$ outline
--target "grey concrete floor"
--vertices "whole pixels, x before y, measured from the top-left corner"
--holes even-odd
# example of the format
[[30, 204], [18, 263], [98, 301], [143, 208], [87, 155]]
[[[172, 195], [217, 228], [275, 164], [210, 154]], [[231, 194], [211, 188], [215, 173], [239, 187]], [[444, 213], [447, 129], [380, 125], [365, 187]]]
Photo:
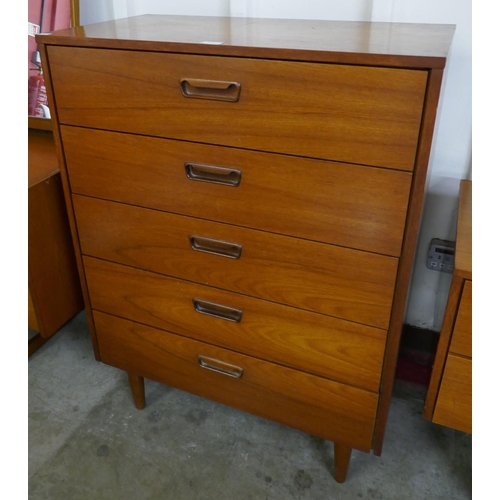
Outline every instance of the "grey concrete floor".
[[353, 451], [347, 482], [337, 485], [332, 476], [333, 444], [315, 437], [148, 380], [146, 384], [147, 407], [143, 410], [135, 409], [124, 372], [95, 361], [85, 315], [80, 313], [29, 359], [29, 498], [44, 500], [109, 500], [162, 499], [169, 500], [332, 499], [377, 500], [434, 499], [459, 500], [472, 498], [472, 440], [470, 436], [427, 422], [422, 415], [425, 390], [399, 381], [396, 385], [390, 412], [382, 457]]

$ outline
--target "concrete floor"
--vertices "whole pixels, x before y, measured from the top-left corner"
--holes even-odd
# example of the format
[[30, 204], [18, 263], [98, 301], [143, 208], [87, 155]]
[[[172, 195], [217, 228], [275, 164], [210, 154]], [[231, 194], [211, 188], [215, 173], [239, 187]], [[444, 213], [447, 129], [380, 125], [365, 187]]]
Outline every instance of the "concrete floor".
[[115, 500], [211, 500], [363, 499], [368, 500], [442, 499], [457, 500], [472, 498], [472, 441], [470, 436], [428, 422], [422, 416], [425, 393], [420, 387], [397, 383], [391, 408], [382, 457], [353, 451], [347, 482], [337, 485], [332, 476], [333, 445], [315, 437], [147, 380], [146, 385], [147, 407], [141, 411], [134, 408], [125, 373], [94, 360], [85, 314], [80, 313], [29, 359], [29, 499], [34, 500]]

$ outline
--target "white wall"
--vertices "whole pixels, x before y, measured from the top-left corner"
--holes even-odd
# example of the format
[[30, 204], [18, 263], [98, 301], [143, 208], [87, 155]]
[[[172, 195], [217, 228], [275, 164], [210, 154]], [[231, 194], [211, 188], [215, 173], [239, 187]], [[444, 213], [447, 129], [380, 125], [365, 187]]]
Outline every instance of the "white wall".
[[381, 21], [453, 24], [457, 26], [443, 84], [443, 92], [438, 112], [433, 147], [431, 153], [424, 208], [405, 321], [412, 325], [438, 331], [441, 326], [451, 276], [428, 270], [425, 265], [428, 246], [432, 238], [454, 239], [460, 178], [471, 178], [472, 96], [472, 0], [350, 0], [240, 0], [80, 0], [82, 24], [86, 24], [142, 14], [158, 14], [267, 17], [367, 21]]

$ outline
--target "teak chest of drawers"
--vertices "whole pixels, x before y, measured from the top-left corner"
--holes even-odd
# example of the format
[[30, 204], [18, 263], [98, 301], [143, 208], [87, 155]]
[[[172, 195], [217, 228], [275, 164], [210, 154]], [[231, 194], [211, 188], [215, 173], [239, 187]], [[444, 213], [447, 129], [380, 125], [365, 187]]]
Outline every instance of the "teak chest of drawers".
[[144, 376], [333, 441], [335, 445], [335, 478], [344, 481], [352, 448], [381, 454], [443, 70], [455, 27], [443, 26], [156, 16], [141, 16], [39, 36], [67, 199], [96, 358], [128, 372], [137, 407], [144, 407]]
[[472, 434], [472, 181], [462, 180], [460, 186], [456, 243], [455, 265], [444, 318], [425, 406], [424, 416], [436, 423], [467, 433]]

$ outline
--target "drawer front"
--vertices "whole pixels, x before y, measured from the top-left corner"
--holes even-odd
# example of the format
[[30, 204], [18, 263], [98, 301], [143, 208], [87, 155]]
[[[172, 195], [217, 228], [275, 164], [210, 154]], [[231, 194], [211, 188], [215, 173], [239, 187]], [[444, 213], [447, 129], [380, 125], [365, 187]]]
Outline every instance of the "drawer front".
[[427, 80], [427, 71], [357, 66], [259, 60], [253, 59], [48, 46], [53, 85], [60, 123], [274, 152], [407, 170], [413, 169], [415, 159]]
[[[408, 203], [411, 180], [409, 173], [232, 149], [70, 127], [62, 127], [64, 149], [73, 192], [202, 218], [395, 256], [400, 254]], [[189, 167], [187, 177], [185, 163], [217, 166], [229, 169], [221, 172], [206, 171], [206, 167]], [[199, 181], [200, 177], [214, 179], [216, 183]], [[241, 177], [233, 175], [235, 170], [241, 172]], [[229, 185], [241, 179], [238, 186]]]
[[439, 424], [468, 433], [472, 433], [472, 360], [450, 354], [447, 359], [442, 381], [440, 387], [435, 409], [433, 417], [433, 421]]
[[103, 362], [160, 382], [275, 421], [326, 439], [345, 444], [366, 451], [370, 450], [378, 395], [369, 392], [213, 346], [95, 311], [94, 318]]
[[450, 347], [450, 352], [451, 352], [472, 358], [472, 281], [466, 280], [464, 285], [456, 320], [454, 327], [452, 339]]
[[73, 200], [81, 247], [84, 254], [228, 290], [386, 329], [389, 322], [398, 262], [395, 258], [222, 224], [78, 195], [74, 195]]
[[84, 261], [92, 308], [254, 356], [374, 391], [378, 391], [386, 337], [386, 331], [361, 325], [188, 282], [179, 280], [97, 259], [86, 257]]

